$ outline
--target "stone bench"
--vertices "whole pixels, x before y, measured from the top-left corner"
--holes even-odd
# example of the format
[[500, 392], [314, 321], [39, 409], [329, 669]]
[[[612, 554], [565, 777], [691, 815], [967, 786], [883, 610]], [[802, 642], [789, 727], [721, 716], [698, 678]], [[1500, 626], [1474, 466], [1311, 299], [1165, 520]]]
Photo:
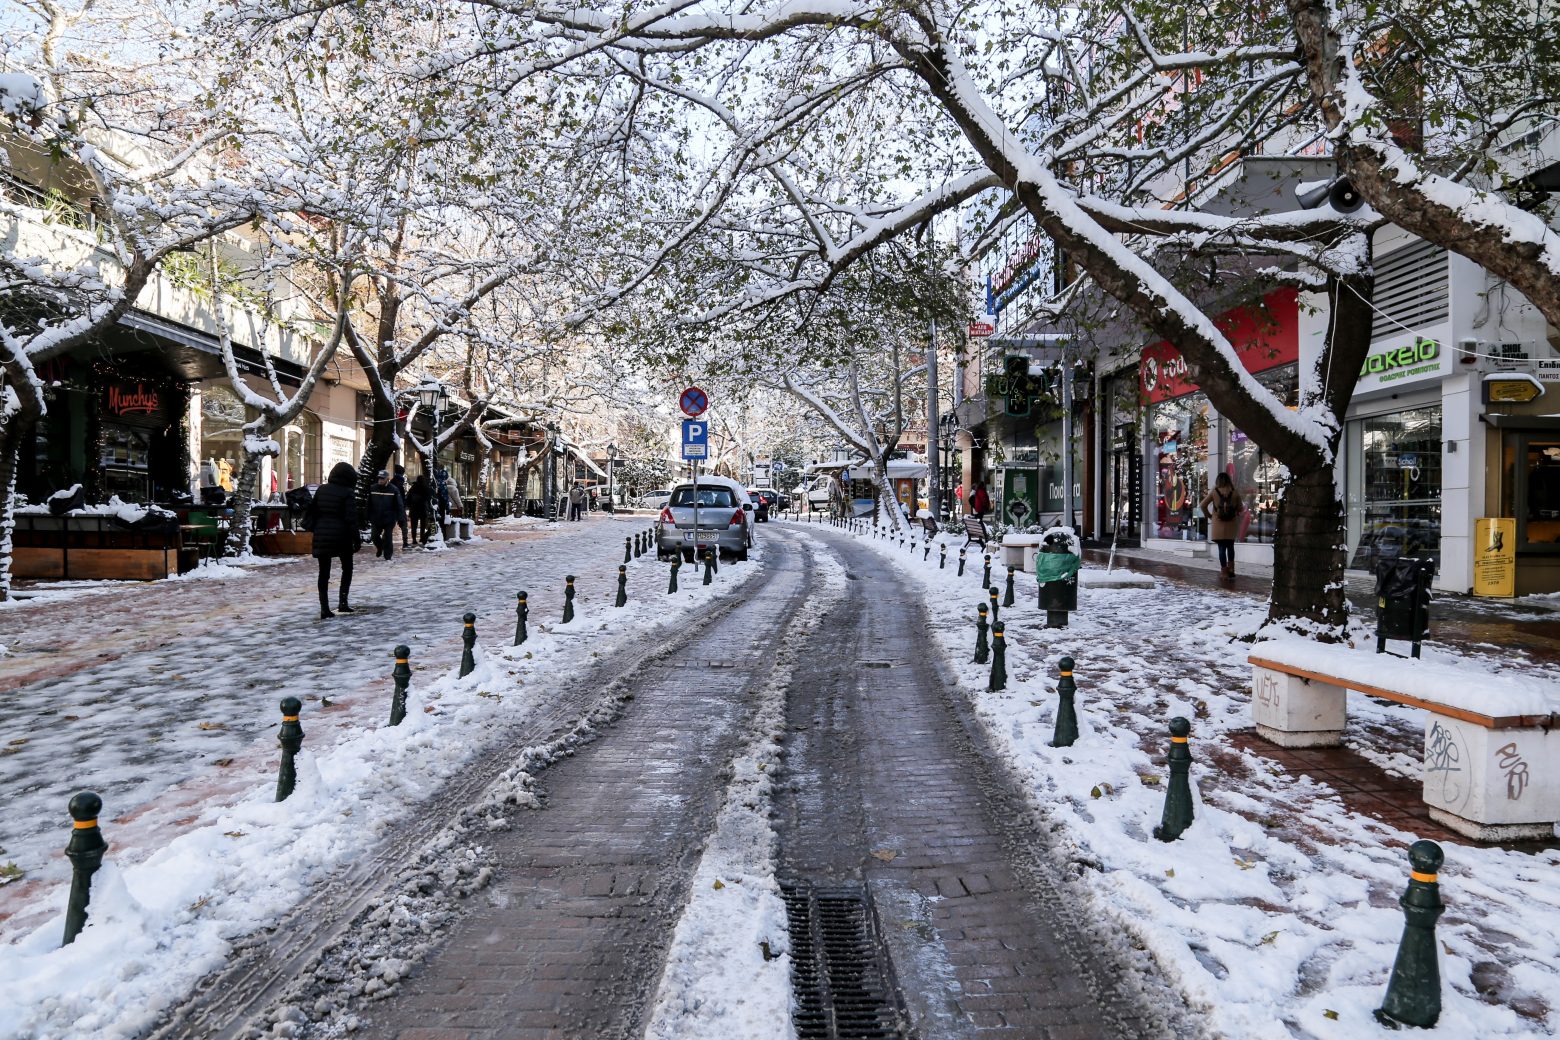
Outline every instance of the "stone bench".
[[1273, 743], [1292, 748], [1340, 746], [1346, 723], [1347, 690], [1426, 710], [1422, 790], [1432, 818], [1453, 831], [1484, 842], [1552, 838], [1560, 810], [1560, 689], [1537, 679], [1481, 674], [1472, 667], [1398, 658], [1303, 640], [1281, 640], [1256, 645], [1248, 659], [1253, 668], [1252, 711], [1258, 734]]
[[446, 541], [469, 540], [474, 536], [474, 521], [468, 518], [456, 517], [447, 517], [443, 522], [443, 534]]

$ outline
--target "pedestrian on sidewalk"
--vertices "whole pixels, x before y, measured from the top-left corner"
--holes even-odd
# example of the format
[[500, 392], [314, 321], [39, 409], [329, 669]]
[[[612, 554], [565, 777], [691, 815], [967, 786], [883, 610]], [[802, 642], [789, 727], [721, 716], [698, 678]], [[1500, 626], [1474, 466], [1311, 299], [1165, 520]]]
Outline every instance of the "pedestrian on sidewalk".
[[429, 512], [432, 495], [432, 488], [426, 473], [421, 473], [414, 479], [406, 497], [406, 505], [410, 520], [414, 540], [420, 545], [425, 544], [431, 535]]
[[582, 484], [577, 482], [570, 490], [568, 494], [569, 510], [569, 520], [578, 521], [582, 519], [582, 513], [586, 499], [586, 493]]
[[337, 610], [343, 613], [354, 613], [348, 602], [352, 575], [352, 558], [361, 542], [357, 521], [355, 498], [356, 472], [350, 463], [339, 462], [331, 470], [327, 483], [319, 487], [305, 514], [304, 528], [313, 532], [313, 555], [319, 562], [318, 588], [321, 620], [333, 617], [328, 598], [332, 559], [339, 559], [343, 568]]
[[390, 481], [401, 492], [403, 508], [399, 524], [403, 549], [410, 549], [410, 543], [408, 518], [405, 508], [408, 502], [407, 495], [408, 490], [404, 466], [398, 464], [393, 467], [394, 475]]
[[1217, 477], [1214, 486], [1201, 501], [1200, 508], [1210, 522], [1210, 539], [1217, 545], [1222, 579], [1231, 580], [1235, 577], [1235, 564], [1234, 545], [1239, 533], [1240, 518], [1244, 505], [1228, 473], [1220, 472]]
[[388, 471], [380, 470], [377, 475], [376, 483], [370, 493], [368, 511], [373, 543], [376, 549], [376, 558], [391, 559], [393, 555], [395, 529], [406, 523], [405, 500], [400, 490], [393, 482]]
[[978, 482], [975, 487], [970, 498], [970, 510], [976, 516], [983, 519], [991, 507], [990, 495], [986, 488], [984, 482]]

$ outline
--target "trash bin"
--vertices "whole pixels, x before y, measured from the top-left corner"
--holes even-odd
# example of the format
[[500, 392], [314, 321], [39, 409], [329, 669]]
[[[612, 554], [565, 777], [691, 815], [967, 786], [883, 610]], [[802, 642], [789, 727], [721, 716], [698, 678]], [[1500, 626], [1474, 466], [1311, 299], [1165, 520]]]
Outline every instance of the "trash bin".
[[1428, 636], [1430, 585], [1437, 566], [1433, 558], [1393, 557], [1377, 560], [1376, 567], [1377, 626], [1377, 653], [1384, 653], [1388, 638], [1411, 641], [1411, 657], [1420, 657], [1420, 642]]
[[1066, 628], [1068, 621], [1067, 613], [1077, 609], [1078, 581], [1077, 574], [1081, 566], [1081, 558], [1071, 551], [1072, 537], [1063, 531], [1054, 531], [1044, 536], [1040, 549], [1034, 556], [1036, 578], [1039, 584], [1039, 607], [1047, 611], [1047, 628]]

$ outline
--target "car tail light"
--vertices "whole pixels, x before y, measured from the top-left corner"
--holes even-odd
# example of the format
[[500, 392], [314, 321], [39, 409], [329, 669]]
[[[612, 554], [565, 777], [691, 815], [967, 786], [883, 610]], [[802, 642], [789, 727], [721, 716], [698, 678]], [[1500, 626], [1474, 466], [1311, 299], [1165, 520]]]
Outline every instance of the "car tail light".
[[659, 522], [665, 524], [675, 524], [675, 520], [669, 507], [663, 507], [658, 518]]
[[729, 522], [729, 526], [742, 526], [745, 522], [744, 510], [738, 509], [733, 515], [732, 519]]

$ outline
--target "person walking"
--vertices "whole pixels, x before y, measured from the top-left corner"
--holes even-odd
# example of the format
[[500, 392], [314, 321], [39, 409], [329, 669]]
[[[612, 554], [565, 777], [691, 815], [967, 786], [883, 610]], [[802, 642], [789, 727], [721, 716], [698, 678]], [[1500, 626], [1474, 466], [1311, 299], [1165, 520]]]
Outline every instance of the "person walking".
[[334, 617], [329, 605], [329, 584], [332, 559], [340, 559], [342, 574], [337, 609], [340, 613], [354, 613], [348, 602], [352, 575], [352, 559], [360, 543], [355, 500], [356, 472], [350, 463], [338, 462], [331, 470], [327, 483], [320, 486], [310, 503], [304, 518], [304, 528], [313, 532], [313, 555], [319, 562], [318, 588], [321, 620]]
[[[398, 488], [401, 493], [404, 508], [407, 504], [407, 485], [404, 466], [398, 464], [393, 467], [394, 475], [391, 480], [391, 484]], [[409, 549], [410, 545], [408, 515], [403, 507], [399, 525], [403, 549]]]
[[569, 509], [569, 520], [578, 521], [582, 519], [582, 513], [586, 498], [586, 493], [582, 484], [576, 482], [568, 493]]
[[979, 482], [975, 487], [970, 497], [969, 507], [971, 512], [976, 516], [983, 519], [991, 507], [990, 495], [985, 486], [984, 482]]
[[388, 471], [380, 470], [369, 496], [368, 515], [377, 558], [391, 559], [393, 555], [395, 529], [406, 523], [405, 500], [400, 490], [392, 481]]
[[435, 470], [435, 490], [437, 507], [436, 521], [442, 526], [449, 514], [450, 508], [450, 481], [447, 469], [440, 467]]
[[1221, 576], [1225, 580], [1233, 580], [1235, 573], [1234, 545], [1239, 533], [1239, 524], [1244, 505], [1228, 473], [1220, 472], [1217, 477], [1214, 486], [1202, 499], [1199, 508], [1210, 521], [1210, 538], [1218, 548]]
[[406, 504], [415, 541], [420, 545], [425, 544], [431, 535], [429, 512], [432, 495], [432, 488], [426, 473], [421, 473], [414, 479], [406, 497]]

